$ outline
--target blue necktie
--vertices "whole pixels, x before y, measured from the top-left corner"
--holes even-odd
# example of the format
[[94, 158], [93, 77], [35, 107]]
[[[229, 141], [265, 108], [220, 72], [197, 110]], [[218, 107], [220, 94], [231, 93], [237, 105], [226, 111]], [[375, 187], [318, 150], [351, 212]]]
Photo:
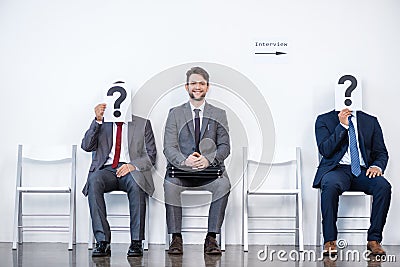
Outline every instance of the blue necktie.
[[353, 174], [357, 177], [360, 175], [361, 171], [359, 155], [355, 130], [353, 122], [351, 121], [352, 115], [350, 115], [348, 119], [349, 121], [349, 144], [350, 148], [351, 166], [351, 170]]

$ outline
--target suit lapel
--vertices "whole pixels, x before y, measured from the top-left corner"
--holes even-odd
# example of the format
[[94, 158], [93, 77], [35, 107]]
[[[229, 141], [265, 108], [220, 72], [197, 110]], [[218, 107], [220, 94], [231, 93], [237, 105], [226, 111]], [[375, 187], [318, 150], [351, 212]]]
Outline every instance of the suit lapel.
[[191, 107], [189, 102], [187, 102], [184, 109], [185, 123], [188, 127], [190, 132], [194, 139], [194, 128], [193, 117]]
[[335, 124], [338, 125], [336, 124], [340, 123], [339, 116], [338, 118], [339, 111], [334, 111], [334, 116]]
[[201, 140], [205, 132], [205, 130], [208, 126], [209, 118], [211, 118], [212, 112], [212, 107], [206, 102], [204, 107], [202, 123], [200, 135], [200, 140]]
[[105, 123], [104, 122], [105, 132], [107, 139], [108, 151], [111, 151], [113, 142], [113, 122], [108, 122], [110, 123]]
[[358, 135], [359, 147], [361, 151], [361, 154], [363, 158], [366, 165], [368, 165], [368, 160], [366, 157], [364, 141], [364, 138], [362, 130], [364, 126], [364, 120], [363, 115], [361, 111], [357, 111], [357, 131]]
[[[131, 150], [130, 148], [133, 147], [133, 142], [135, 127], [136, 127], [135, 118], [136, 117], [132, 116], [132, 121], [127, 123], [128, 127], [128, 143], [129, 155]], [[131, 155], [130, 156], [131, 158]]]
[[[340, 122], [339, 117], [338, 118], [339, 111], [335, 111], [333, 114], [334, 124], [332, 126], [333, 131]], [[346, 140], [344, 149], [343, 150], [341, 154], [340, 155], [340, 159], [342, 158], [347, 151], [348, 149], [349, 144], [349, 140], [348, 133], [346, 133], [345, 140]]]

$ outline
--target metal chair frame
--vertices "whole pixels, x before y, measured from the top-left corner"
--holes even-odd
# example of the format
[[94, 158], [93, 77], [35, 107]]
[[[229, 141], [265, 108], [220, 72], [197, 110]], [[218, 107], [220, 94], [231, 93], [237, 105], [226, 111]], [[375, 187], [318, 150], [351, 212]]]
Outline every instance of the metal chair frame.
[[[17, 243], [22, 244], [23, 242], [23, 232], [69, 232], [68, 246], [68, 250], [72, 250], [75, 243], [76, 245], [76, 157], [77, 145], [72, 145], [72, 153], [71, 157], [52, 160], [42, 160], [24, 157], [22, 152], [23, 146], [19, 144], [18, 149], [17, 176], [16, 180], [15, 201], [14, 221], [13, 232], [13, 238], [12, 249], [17, 249]], [[70, 186], [58, 187], [43, 187], [23, 186], [23, 163], [36, 163], [45, 165], [52, 164], [56, 164], [71, 163], [71, 171]], [[24, 214], [22, 207], [23, 194], [61, 194], [69, 194], [69, 214]], [[34, 225], [36, 226], [23, 225], [23, 217], [69, 217], [69, 226], [44, 225]]]
[[[149, 244], [149, 214], [150, 210], [149, 205], [149, 198], [147, 195], [146, 200], [146, 204], [145, 227], [145, 238], [143, 241], [143, 248], [144, 250], [148, 250]], [[95, 238], [93, 234], [92, 224], [91, 222], [90, 213], [89, 215], [89, 235], [88, 248], [89, 250], [93, 249], [93, 245], [95, 242]], [[126, 232], [130, 233], [130, 228], [129, 224], [127, 225], [116, 225], [114, 226], [110, 225], [110, 228], [111, 232]], [[126, 218], [130, 219], [130, 214], [122, 213], [108, 213], [106, 218]], [[110, 196], [118, 196], [125, 195], [126, 197], [126, 192], [117, 190], [118, 191], [114, 191], [107, 193]]]
[[[243, 193], [242, 200], [243, 198], [242, 208], [243, 220], [242, 229], [244, 252], [248, 252], [248, 233], [261, 233], [265, 234], [272, 233], [286, 233], [295, 234], [295, 240], [296, 246], [298, 246], [300, 251], [304, 251], [303, 230], [303, 217], [302, 194], [302, 186], [300, 152], [300, 148], [296, 147], [296, 157], [287, 161], [267, 163], [254, 161], [248, 159], [247, 147], [243, 147]], [[257, 164], [265, 166], [270, 166], [268, 165], [276, 166], [288, 164], [296, 164], [296, 185], [295, 189], [260, 190], [252, 191], [249, 189], [248, 178], [248, 167], [249, 163]], [[248, 212], [249, 208], [249, 196], [295, 196], [296, 202], [296, 216], [271, 216], [265, 215], [261, 216], [249, 216]], [[277, 228], [249, 229], [248, 225], [249, 219], [272, 219], [274, 218], [295, 219], [295, 228], [283, 228], [275, 229]]]

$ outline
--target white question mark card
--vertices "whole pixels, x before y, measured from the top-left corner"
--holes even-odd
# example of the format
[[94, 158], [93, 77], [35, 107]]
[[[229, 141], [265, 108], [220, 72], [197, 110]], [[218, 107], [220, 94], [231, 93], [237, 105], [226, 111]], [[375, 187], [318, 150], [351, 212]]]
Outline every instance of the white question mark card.
[[126, 84], [123, 82], [118, 81], [113, 84], [108, 88], [106, 89], [105, 94], [104, 102], [107, 105], [104, 114], [104, 122], [130, 122], [132, 119], [132, 113], [130, 108], [131, 100], [131, 91], [127, 89]]
[[362, 110], [362, 90], [361, 79], [354, 75], [350, 74], [343, 74], [336, 80], [335, 91], [335, 110], [340, 111], [345, 108], [352, 110]]

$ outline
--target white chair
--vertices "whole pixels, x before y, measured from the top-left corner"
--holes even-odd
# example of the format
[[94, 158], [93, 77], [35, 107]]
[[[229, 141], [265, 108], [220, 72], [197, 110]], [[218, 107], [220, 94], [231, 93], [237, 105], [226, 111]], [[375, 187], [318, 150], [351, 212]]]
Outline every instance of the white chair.
[[[16, 180], [15, 201], [15, 205], [12, 249], [17, 249], [17, 243], [23, 243], [23, 232], [69, 232], [68, 249], [72, 250], [73, 246], [76, 242], [76, 158], [77, 145], [72, 145], [72, 152], [71, 157], [55, 159], [39, 159], [23, 156], [23, 146], [19, 144], [18, 149], [17, 176]], [[38, 196], [48, 194], [53, 196], [56, 194], [68, 194], [69, 198], [69, 214], [59, 213], [23, 213], [23, 201], [26, 194]], [[27, 179], [30, 183], [23, 178], [23, 171], [27, 164], [31, 164], [50, 168], [50, 166], [60, 164], [60, 166], [67, 163], [71, 165], [71, 172], [69, 186], [48, 186], [48, 184], [40, 184], [43, 177], [39, 177], [35, 179]], [[27, 217], [34, 218], [42, 217], [43, 218], [50, 217], [54, 218], [67, 217], [69, 218], [69, 222], [68, 226], [60, 225], [24, 225], [24, 218], [29, 218]]]
[[[298, 146], [295, 151], [291, 151], [292, 156], [286, 160], [269, 163], [259, 162], [248, 159], [247, 147], [243, 147], [243, 204], [242, 208], [243, 224], [242, 232], [243, 238], [244, 251], [248, 253], [248, 237], [249, 233], [260, 233], [269, 234], [273, 233], [284, 234], [288, 233], [295, 234], [295, 243], [299, 248], [300, 252], [304, 250], [303, 233], [303, 219], [302, 196], [302, 183], [301, 174], [300, 149]], [[271, 196], [295, 196], [295, 202], [296, 214], [293, 216], [279, 216], [265, 215], [249, 216], [249, 197], [255, 198], [266, 197]], [[266, 168], [270, 167], [272, 172], [276, 167], [277, 173], [279, 169], [293, 177], [280, 177], [280, 181], [286, 181], [285, 189], [275, 189], [261, 190], [257, 188], [253, 190], [250, 186], [248, 179], [250, 165], [256, 168]], [[258, 219], [260, 220], [277, 219], [295, 220], [295, 226], [286, 228], [257, 228], [249, 229], [249, 219]], [[290, 180], [293, 180], [293, 185], [290, 187]]]
[[[339, 197], [339, 201], [343, 198], [348, 198], [352, 197], [365, 198], [369, 202], [368, 215], [366, 216], [344, 216], [340, 215], [340, 209], [339, 207], [337, 221], [338, 222], [341, 220], [367, 220], [369, 221], [372, 208], [372, 196], [367, 195], [363, 192], [359, 191], [346, 191]], [[316, 232], [316, 245], [323, 245], [322, 230], [322, 225], [321, 202], [321, 190], [318, 190], [317, 203], [317, 220], [316, 225], [317, 223]], [[338, 233], [367, 233], [368, 229], [367, 227], [345, 228], [338, 228]], [[322, 155], [318, 152], [318, 156], [319, 162], [322, 158]]]
[[[130, 226], [129, 219], [130, 221], [129, 208], [127, 212], [108, 212], [107, 215], [110, 224], [110, 228], [111, 232], [128, 232], [130, 235]], [[145, 240], [143, 240], [143, 249], [148, 251], [149, 237], [149, 198], [147, 195], [146, 200], [146, 204], [145, 227]], [[107, 200], [111, 200], [108, 198], [113, 198], [115, 199], [123, 197], [127, 200], [127, 196], [126, 192], [122, 191], [113, 191], [105, 194], [105, 198], [106, 200], [107, 210], [112, 209]], [[93, 249], [93, 245], [95, 240], [93, 233], [92, 225], [90, 216], [89, 212], [89, 234], [88, 249]], [[126, 225], [112, 225], [112, 219], [124, 219]]]
[[[372, 196], [368, 195], [363, 192], [359, 191], [346, 191], [339, 197], [339, 201], [344, 198], [350, 198], [355, 197], [360, 198], [364, 198], [368, 205], [368, 209], [367, 210], [368, 214], [361, 216], [354, 216], [340, 215], [340, 205], [339, 207], [337, 221], [339, 227], [340, 221], [352, 220], [353, 222], [356, 220], [364, 220], [367, 226], [370, 219], [370, 217], [372, 206]], [[321, 202], [321, 190], [318, 191], [317, 210], [317, 220], [316, 245], [323, 245], [322, 230], [322, 225]], [[339, 233], [367, 233], [369, 227], [358, 226], [360, 227], [346, 228], [342, 228], [338, 227], [338, 234]]]
[[[204, 219], [206, 222], [208, 219], [208, 214], [185, 214], [185, 211], [191, 209], [191, 207], [183, 207], [182, 216], [182, 230], [181, 228], [182, 233], [189, 232], [200, 232], [207, 233], [208, 228], [206, 223], [204, 227], [194, 226], [184, 226], [188, 223], [184, 219]], [[181, 197], [187, 196], [193, 198], [198, 197], [202, 197], [206, 196], [212, 198], [212, 193], [208, 191], [204, 190], [186, 190], [181, 193]], [[225, 241], [225, 218], [221, 227], [221, 232], [219, 235], [219, 242], [221, 251], [225, 251], [226, 242]], [[169, 245], [171, 241], [170, 236], [168, 233], [167, 225], [166, 224], [165, 234], [166, 232], [165, 250], [169, 250]]]

